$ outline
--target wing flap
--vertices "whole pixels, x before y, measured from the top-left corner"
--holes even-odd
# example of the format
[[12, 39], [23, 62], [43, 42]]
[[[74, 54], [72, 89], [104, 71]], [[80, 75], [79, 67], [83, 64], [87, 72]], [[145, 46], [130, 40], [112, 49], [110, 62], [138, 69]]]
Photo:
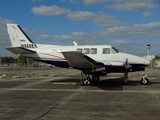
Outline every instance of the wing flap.
[[20, 47], [7, 47], [9, 48], [5, 48], [15, 54], [27, 54], [36, 53], [36, 52], [31, 50]]
[[90, 69], [92, 70], [99, 67], [103, 67], [105, 65], [102, 63], [98, 62], [84, 54], [80, 53], [82, 52], [74, 51], [71, 51], [67, 52], [62, 52], [62, 53], [67, 60], [68, 63], [71, 67], [81, 69]]

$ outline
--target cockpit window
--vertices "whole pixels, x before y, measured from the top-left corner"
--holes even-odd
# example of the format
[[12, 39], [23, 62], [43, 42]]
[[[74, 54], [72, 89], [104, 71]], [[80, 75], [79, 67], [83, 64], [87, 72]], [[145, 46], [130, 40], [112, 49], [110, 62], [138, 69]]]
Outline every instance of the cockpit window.
[[119, 52], [118, 49], [114, 48], [115, 47], [111, 47], [113, 48], [111, 49], [117, 53]]
[[116, 53], [112, 48], [110, 52], [111, 54], [115, 54]]
[[110, 54], [110, 48], [103, 48], [103, 54]]

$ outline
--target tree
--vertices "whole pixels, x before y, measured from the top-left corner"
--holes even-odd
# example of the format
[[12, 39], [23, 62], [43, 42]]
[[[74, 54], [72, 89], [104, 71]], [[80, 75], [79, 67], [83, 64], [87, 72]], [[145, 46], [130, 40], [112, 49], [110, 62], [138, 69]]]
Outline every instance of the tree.
[[[18, 62], [17, 62], [19, 66], [27, 66], [27, 58], [25, 57], [20, 56], [19, 58], [18, 56]], [[35, 60], [31, 59], [29, 59], [29, 63], [31, 66], [32, 62], [35, 62]]]
[[8, 65], [12, 63], [17, 63], [17, 58], [11, 57], [1, 57], [1, 63], [4, 64], [8, 64]]
[[154, 59], [155, 60], [160, 60], [160, 56], [156, 55]]
[[17, 61], [20, 66], [26, 66], [27, 64], [27, 59], [24, 57], [20, 56], [19, 58], [18, 56], [18, 61]]

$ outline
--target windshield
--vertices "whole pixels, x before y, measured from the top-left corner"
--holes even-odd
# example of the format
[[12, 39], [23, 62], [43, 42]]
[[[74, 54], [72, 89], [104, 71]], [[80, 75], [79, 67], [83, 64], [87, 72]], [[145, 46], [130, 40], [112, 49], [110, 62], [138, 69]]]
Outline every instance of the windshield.
[[119, 52], [118, 49], [117, 49], [113, 47], [112, 48], [117, 54]]

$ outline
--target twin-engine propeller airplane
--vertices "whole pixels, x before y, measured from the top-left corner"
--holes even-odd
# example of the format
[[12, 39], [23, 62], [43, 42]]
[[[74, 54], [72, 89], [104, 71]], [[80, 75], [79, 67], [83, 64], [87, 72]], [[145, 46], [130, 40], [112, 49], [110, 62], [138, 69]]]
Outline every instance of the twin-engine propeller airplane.
[[[7, 24], [8, 32], [11, 42], [12, 46], [7, 48], [6, 49], [16, 54], [39, 61], [57, 66], [59, 67], [77, 69], [83, 72], [81, 72], [81, 73], [83, 84], [89, 84], [92, 82], [96, 82], [100, 80], [100, 76], [106, 76], [108, 72], [109, 73], [124, 73], [124, 84], [128, 84], [129, 83], [128, 76], [128, 72], [143, 71], [146, 69], [144, 68], [150, 64], [150, 62], [149, 61], [141, 57], [125, 53], [118, 51], [116, 48], [109, 45], [77, 45], [75, 41], [73, 46], [49, 45], [43, 44], [37, 44], [31, 41], [31, 40], [20, 27], [19, 25], [15, 24]], [[149, 83], [149, 80], [144, 75], [141, 80], [141, 84], [145, 85]], [[92, 76], [92, 79], [89, 77]]]

